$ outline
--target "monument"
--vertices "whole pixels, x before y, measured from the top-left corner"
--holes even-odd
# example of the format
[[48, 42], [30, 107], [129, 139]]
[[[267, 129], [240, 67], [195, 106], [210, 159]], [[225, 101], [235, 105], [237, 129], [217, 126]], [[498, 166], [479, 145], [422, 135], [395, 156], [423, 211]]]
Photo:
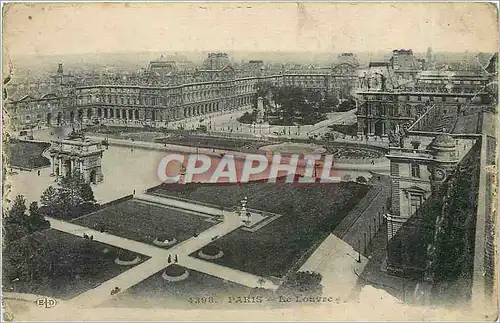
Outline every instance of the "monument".
[[102, 172], [101, 161], [104, 149], [101, 143], [82, 138], [78, 138], [74, 139], [52, 140], [52, 146], [49, 151], [50, 153], [52, 168], [52, 175], [58, 177], [65, 176], [72, 173], [75, 170], [79, 170], [87, 183], [96, 184], [103, 181], [103, 176]]

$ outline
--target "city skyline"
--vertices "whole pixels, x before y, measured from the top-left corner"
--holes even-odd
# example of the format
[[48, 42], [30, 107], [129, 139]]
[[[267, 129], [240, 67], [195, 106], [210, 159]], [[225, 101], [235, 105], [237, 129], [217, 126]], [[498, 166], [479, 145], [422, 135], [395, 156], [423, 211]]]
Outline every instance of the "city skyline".
[[4, 7], [4, 55], [12, 60], [22, 56], [67, 55], [94, 53], [124, 53], [170, 51], [243, 51], [250, 52], [267, 51], [307, 53], [312, 52], [362, 52], [368, 48], [372, 51], [388, 51], [398, 48], [406, 48], [409, 42], [414, 52], [425, 52], [429, 46], [435, 51], [458, 52], [462, 51], [495, 52], [497, 48], [497, 22], [495, 8], [486, 3], [400, 3], [396, 4], [372, 3], [353, 4], [347, 3], [212, 3], [191, 3], [187, 4], [171, 3], [152, 4], [126, 3], [122, 4], [12, 4]]

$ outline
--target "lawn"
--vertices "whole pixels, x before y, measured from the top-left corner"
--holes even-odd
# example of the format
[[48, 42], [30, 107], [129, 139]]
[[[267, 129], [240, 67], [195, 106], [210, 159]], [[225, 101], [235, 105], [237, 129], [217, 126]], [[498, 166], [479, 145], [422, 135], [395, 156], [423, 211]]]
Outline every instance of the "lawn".
[[[323, 184], [288, 184], [282, 183], [274, 184], [262, 181], [243, 184], [214, 185], [210, 184], [163, 185], [154, 190], [152, 194], [171, 195], [217, 205], [222, 205], [227, 208], [234, 207], [244, 196], [248, 198], [248, 207], [259, 210], [282, 214], [284, 215], [268, 225], [254, 232], [250, 232], [240, 229], [232, 232], [213, 243], [225, 253], [223, 257], [213, 261], [219, 264], [258, 275], [281, 277], [291, 269], [297, 267], [304, 260], [302, 256], [310, 251], [332, 231], [368, 191], [370, 186], [350, 182]], [[192, 256], [198, 256], [196, 251]]]
[[193, 236], [194, 233], [198, 233], [207, 229], [213, 225], [213, 223], [206, 222], [203, 217], [192, 214], [188, 214], [179, 210], [164, 207], [135, 200], [127, 200], [127, 201], [107, 207], [97, 212], [79, 218], [73, 221], [74, 223], [91, 228], [99, 230], [103, 229], [111, 234], [150, 244], [157, 238], [174, 237], [180, 242]]
[[[130, 266], [119, 266], [114, 263], [117, 254], [126, 251], [99, 242], [86, 239], [52, 229], [48, 229], [25, 237], [9, 244], [3, 252], [3, 291], [38, 294], [63, 299], [69, 299], [92, 288], [101, 283], [114, 277], [132, 267]], [[146, 255], [140, 258], [147, 259]], [[109, 250], [105, 254], [105, 249]]]
[[194, 309], [207, 308], [227, 308], [228, 300], [229, 296], [235, 297], [239, 296], [242, 297], [251, 295], [257, 292], [257, 290], [202, 273], [194, 270], [188, 269], [190, 275], [187, 279], [177, 282], [170, 282], [166, 281], [161, 277], [163, 270], [132, 287], [112, 300], [101, 305], [103, 307], [150, 307], [173, 308], [190, 308]]
[[50, 166], [50, 160], [42, 155], [43, 151], [50, 147], [50, 143], [34, 142], [12, 139], [5, 144], [5, 150], [8, 162], [11, 167], [26, 169], [33, 169]]

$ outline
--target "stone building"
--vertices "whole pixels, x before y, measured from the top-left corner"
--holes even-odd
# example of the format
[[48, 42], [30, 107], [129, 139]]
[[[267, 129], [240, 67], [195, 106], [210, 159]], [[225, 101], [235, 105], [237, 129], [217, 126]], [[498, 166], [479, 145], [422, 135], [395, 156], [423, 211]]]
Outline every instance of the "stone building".
[[91, 74], [75, 78], [64, 74], [60, 64], [57, 73], [52, 79], [52, 84], [57, 87], [58, 91], [48, 91], [49, 96], [12, 97], [7, 104], [7, 109], [12, 116], [12, 121], [20, 126], [32, 122], [38, 124], [84, 123], [99, 120], [111, 120], [135, 123], [164, 122], [198, 116], [218, 111], [226, 111], [253, 104], [256, 91], [256, 84], [260, 82], [268, 82], [276, 86], [286, 85], [336, 93], [342, 98], [348, 97], [356, 86], [357, 79], [356, 72], [358, 65], [355, 55], [348, 53], [341, 54], [328, 68], [271, 69], [266, 67], [262, 61], [251, 61], [241, 70], [234, 69], [227, 53], [209, 53], [202, 65], [197, 68], [191, 64], [162, 58], [150, 62], [146, 70], [134, 74], [126, 73], [109, 73]]
[[496, 272], [494, 257], [494, 197], [489, 188], [495, 180], [489, 167], [495, 164], [495, 131], [493, 125], [497, 116], [490, 111], [489, 107], [472, 105], [461, 109], [433, 105], [415, 122], [407, 129], [397, 129], [390, 132], [390, 145], [387, 157], [390, 161], [391, 189], [391, 205], [386, 215], [387, 225], [387, 272], [410, 280], [417, 286], [412, 293], [420, 302], [431, 303], [444, 299], [467, 303], [471, 302], [483, 306], [494, 299], [494, 279]]
[[101, 143], [83, 139], [72, 139], [56, 140], [52, 141], [52, 145], [49, 151], [51, 159], [52, 169], [53, 176], [63, 177], [77, 170], [82, 174], [87, 183], [96, 184], [103, 181], [104, 177], [103, 176], [101, 164], [102, 155], [104, 150]]
[[360, 77], [356, 98], [357, 102], [357, 115], [358, 135], [386, 137], [397, 126], [401, 128], [407, 128], [412, 124], [432, 106], [438, 105], [446, 115], [451, 109], [455, 110], [467, 106], [489, 105], [491, 101], [490, 94], [485, 87], [489, 81], [487, 75], [464, 71], [424, 71], [413, 56], [411, 51], [393, 51], [393, 56], [389, 62], [371, 62], [369, 67]]

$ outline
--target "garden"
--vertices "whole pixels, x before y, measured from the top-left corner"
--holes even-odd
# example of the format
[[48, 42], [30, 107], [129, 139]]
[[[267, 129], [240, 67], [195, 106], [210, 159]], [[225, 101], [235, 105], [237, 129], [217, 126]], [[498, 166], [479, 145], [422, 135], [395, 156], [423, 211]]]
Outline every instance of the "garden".
[[[158, 205], [151, 204], [132, 199], [106, 207], [94, 213], [79, 218], [73, 221], [77, 224], [119, 236], [150, 244], [156, 241], [170, 241], [175, 238], [179, 242], [185, 240], [211, 227], [214, 223], [206, 222], [204, 218], [200, 216], [185, 213], [179, 210], [173, 209]], [[164, 246], [169, 247], [173, 245]]]
[[69, 299], [94, 287], [101, 283], [118, 275], [131, 267], [129, 266], [121, 266], [114, 263], [115, 259], [122, 254], [129, 254], [129, 258], [139, 256], [143, 259], [147, 259], [146, 256], [136, 254], [132, 255], [127, 251], [92, 240], [51, 229], [26, 236], [7, 245], [3, 255], [3, 291], [35, 294], [64, 299]]
[[[199, 183], [180, 185], [162, 185], [152, 190], [152, 194], [173, 196], [208, 203], [228, 209], [235, 207], [244, 197], [248, 198], [247, 206], [252, 209], [281, 214], [284, 215], [255, 232], [249, 232], [242, 229], [235, 230], [214, 242], [223, 252], [223, 256], [212, 260], [216, 263], [258, 275], [282, 277], [292, 268], [296, 267], [304, 260], [303, 256], [312, 250], [333, 230], [368, 191], [369, 186], [351, 182], [320, 184], [303, 184], [271, 183], [264, 181], [256, 181], [251, 183], [239, 184], [205, 184]], [[199, 258], [199, 250], [191, 255]]]
[[258, 147], [266, 143], [259, 141], [246, 140], [233, 138], [206, 136], [189, 133], [183, 132], [185, 133], [178, 133], [169, 135], [165, 138], [159, 138], [154, 140], [155, 142], [162, 143], [195, 147], [204, 148], [210, 148], [234, 151], [256, 151]]
[[[206, 308], [216, 308], [227, 307], [228, 297], [248, 296], [260, 291], [212, 276], [188, 268], [189, 275], [186, 279], [179, 281], [167, 281], [162, 276], [166, 270], [161, 271], [125, 291], [112, 300], [101, 305], [104, 307], [143, 307], [180, 308], [184, 309], [189, 308], [195, 309]], [[170, 274], [182, 274], [185, 269], [179, 266], [171, 265], [169, 271]]]
[[50, 166], [50, 160], [41, 154], [52, 145], [50, 143], [26, 141], [14, 139], [10, 139], [5, 143], [4, 147], [7, 158], [7, 162], [10, 167], [30, 170]]
[[332, 142], [326, 142], [324, 145], [327, 153], [333, 155], [334, 160], [337, 159], [350, 159], [367, 160], [371, 160], [380, 158], [384, 157], [383, 150], [369, 147], [357, 147], [353, 145], [343, 145], [338, 143]]

